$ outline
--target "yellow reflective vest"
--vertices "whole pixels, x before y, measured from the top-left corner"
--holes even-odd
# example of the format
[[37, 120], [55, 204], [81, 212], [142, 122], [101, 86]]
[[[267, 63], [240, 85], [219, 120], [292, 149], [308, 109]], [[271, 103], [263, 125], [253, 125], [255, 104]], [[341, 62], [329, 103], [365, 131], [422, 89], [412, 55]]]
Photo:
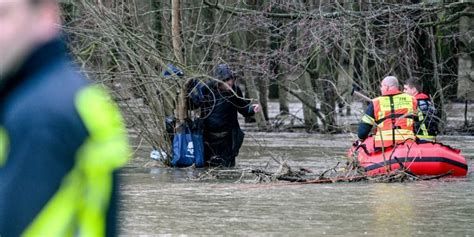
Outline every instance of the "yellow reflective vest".
[[413, 131], [414, 119], [417, 109], [417, 101], [411, 96], [397, 91], [391, 91], [385, 95], [378, 97], [373, 100], [374, 110], [374, 118], [377, 128], [374, 138], [374, 143], [375, 147], [388, 147], [404, 141], [408, 139], [415, 139], [415, 135]]

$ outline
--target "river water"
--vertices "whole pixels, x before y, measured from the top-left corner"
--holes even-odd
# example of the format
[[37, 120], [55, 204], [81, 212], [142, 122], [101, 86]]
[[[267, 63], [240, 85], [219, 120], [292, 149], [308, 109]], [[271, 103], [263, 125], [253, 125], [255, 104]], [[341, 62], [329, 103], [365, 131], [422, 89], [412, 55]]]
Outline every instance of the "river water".
[[[122, 196], [119, 223], [120, 234], [125, 236], [150, 235], [296, 235], [385, 236], [474, 236], [474, 183], [471, 171], [466, 178], [411, 182], [407, 183], [374, 183], [300, 184], [278, 183], [264, 184], [238, 183], [223, 180], [196, 181], [191, 179], [204, 170], [157, 168], [145, 168], [149, 159], [148, 152], [152, 148], [142, 144], [141, 150], [120, 174], [122, 180], [121, 189]], [[342, 161], [346, 151], [354, 138], [349, 135], [329, 135], [298, 133], [269, 133], [247, 132], [246, 140], [238, 158], [238, 169], [264, 167], [271, 159], [286, 160], [291, 167], [303, 167], [319, 172], [333, 166]], [[468, 160], [470, 170], [474, 164], [474, 136], [445, 136], [440, 138], [441, 142], [462, 149], [462, 153]]]

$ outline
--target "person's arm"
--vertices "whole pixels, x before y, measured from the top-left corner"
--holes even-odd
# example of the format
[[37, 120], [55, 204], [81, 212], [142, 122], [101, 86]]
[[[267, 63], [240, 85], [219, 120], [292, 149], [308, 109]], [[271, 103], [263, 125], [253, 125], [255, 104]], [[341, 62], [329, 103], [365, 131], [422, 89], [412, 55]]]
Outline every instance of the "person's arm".
[[420, 108], [418, 106], [418, 100], [416, 99], [414, 99], [412, 103], [413, 103], [413, 110], [414, 108], [413, 115], [413, 119], [415, 122], [419, 120], [419, 114]]
[[423, 106], [425, 110], [423, 112], [424, 117], [425, 115], [424, 121], [428, 129], [430, 134], [436, 134], [439, 132], [438, 129], [439, 117], [436, 116], [437, 111], [434, 105], [431, 101], [427, 100], [428, 101], [424, 101], [423, 100], [424, 104], [419, 106], [419, 110], [421, 113], [421, 107]]
[[191, 107], [192, 109], [201, 107], [203, 102], [204, 102], [204, 96], [206, 92], [207, 89], [208, 91], [207, 85], [203, 83], [197, 79], [190, 79], [187, 86], [187, 90], [189, 102], [191, 102]]
[[239, 113], [243, 115], [245, 117], [249, 117], [254, 115], [255, 113], [255, 107], [253, 107], [257, 105], [251, 105], [251, 100], [247, 99], [244, 99], [243, 96], [242, 91], [237, 87], [235, 87], [234, 90], [237, 95], [238, 96], [233, 96], [233, 98], [232, 102], [237, 109]]
[[373, 126], [375, 123], [374, 114], [374, 110], [373, 103], [370, 103], [367, 108], [365, 113], [362, 118], [358, 128], [358, 135], [359, 139], [363, 140], [367, 138], [371, 131]]

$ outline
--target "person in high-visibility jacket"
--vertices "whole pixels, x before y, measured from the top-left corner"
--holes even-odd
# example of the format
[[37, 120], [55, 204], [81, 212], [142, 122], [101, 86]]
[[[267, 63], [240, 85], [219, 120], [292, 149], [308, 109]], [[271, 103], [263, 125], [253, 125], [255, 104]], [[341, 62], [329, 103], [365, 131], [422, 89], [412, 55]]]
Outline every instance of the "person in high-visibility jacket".
[[421, 92], [422, 90], [422, 85], [420, 79], [415, 77], [407, 79], [404, 83], [404, 92], [416, 98], [417, 102], [418, 110], [418, 121], [415, 122], [414, 126], [414, 130], [416, 135], [419, 140], [423, 141], [436, 142], [436, 136], [438, 133], [438, 119], [436, 115], [436, 109], [434, 105], [429, 96]]
[[92, 84], [81, 75], [73, 64], [60, 37], [60, 16], [58, 3], [53, 0], [17, 0], [13, 1], [0, 1], [0, 198], [0, 236], [115, 236], [118, 187], [116, 170], [127, 162], [130, 152], [125, 128], [118, 108], [102, 87]]
[[415, 139], [415, 135], [413, 131], [413, 126], [417, 111], [417, 104], [416, 99], [409, 95], [401, 92], [398, 87], [399, 87], [398, 79], [393, 76], [387, 76], [382, 81], [380, 89], [382, 94], [382, 96], [375, 98], [368, 106], [364, 115], [363, 116], [359, 125], [358, 136], [361, 140], [367, 138], [373, 126], [376, 126], [374, 137], [374, 146], [377, 148], [388, 147], [402, 142], [408, 139]]

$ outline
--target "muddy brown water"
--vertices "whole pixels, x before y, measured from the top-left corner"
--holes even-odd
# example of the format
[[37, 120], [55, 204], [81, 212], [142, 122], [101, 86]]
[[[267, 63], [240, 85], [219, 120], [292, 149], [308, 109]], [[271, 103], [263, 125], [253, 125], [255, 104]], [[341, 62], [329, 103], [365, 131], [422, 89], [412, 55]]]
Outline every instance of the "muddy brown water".
[[[472, 172], [465, 178], [399, 183], [364, 183], [310, 184], [305, 185], [281, 183], [265, 184], [235, 183], [231, 181], [214, 180], [199, 182], [191, 179], [204, 170], [157, 168], [145, 168], [145, 164], [150, 160], [148, 152], [152, 148], [142, 145], [141, 150], [135, 154], [135, 158], [119, 173], [122, 180], [120, 188], [122, 195], [119, 223], [120, 234], [124, 236], [185, 235], [288, 235], [391, 236], [474, 236], [474, 182]], [[341, 161], [353, 138], [349, 135], [328, 135], [297, 133], [269, 133], [247, 132], [246, 140], [238, 158], [238, 169], [264, 167], [272, 157], [279, 159], [287, 159], [290, 166], [303, 167], [319, 172], [331, 167]], [[468, 161], [471, 170], [474, 164], [474, 136], [445, 136], [439, 138], [442, 142], [461, 149]]]

